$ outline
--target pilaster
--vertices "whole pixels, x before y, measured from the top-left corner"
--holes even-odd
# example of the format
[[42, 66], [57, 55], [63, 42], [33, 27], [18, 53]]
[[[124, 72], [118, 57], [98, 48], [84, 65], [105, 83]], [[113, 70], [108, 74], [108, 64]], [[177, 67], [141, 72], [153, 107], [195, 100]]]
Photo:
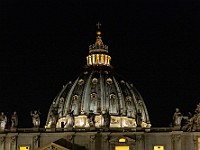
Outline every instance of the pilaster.
[[95, 149], [95, 144], [96, 136], [94, 135], [90, 135], [90, 149]]
[[144, 144], [144, 135], [142, 134], [140, 135], [136, 135], [136, 148], [137, 150], [141, 150], [145, 149]]
[[109, 150], [109, 139], [110, 139], [108, 134], [111, 134], [109, 133], [105, 134], [102, 134], [102, 146], [100, 146], [105, 148], [105, 150]]
[[198, 140], [196, 135], [193, 135], [193, 138], [194, 150], [197, 150], [198, 145], [196, 144], [198, 144]]
[[17, 140], [17, 136], [13, 136], [9, 137], [9, 150], [16, 150]]
[[35, 135], [34, 137], [33, 135], [33, 142], [32, 146], [33, 144], [33, 149], [35, 149], [39, 147], [39, 137], [40, 139], [39, 135]]
[[0, 139], [0, 150], [5, 150], [5, 136], [1, 136]]
[[173, 131], [171, 136], [172, 146], [172, 150], [181, 150], [181, 138], [183, 131]]

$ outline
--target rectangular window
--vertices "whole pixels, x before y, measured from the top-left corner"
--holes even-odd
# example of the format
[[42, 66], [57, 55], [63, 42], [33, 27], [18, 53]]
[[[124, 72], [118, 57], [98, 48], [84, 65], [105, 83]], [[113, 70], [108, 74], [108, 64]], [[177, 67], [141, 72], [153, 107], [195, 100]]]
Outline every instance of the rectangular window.
[[164, 146], [158, 145], [159, 146], [154, 146], [154, 150], [164, 150]]
[[20, 145], [19, 150], [30, 150], [30, 146], [21, 146]]
[[129, 146], [115, 146], [115, 150], [129, 150]]

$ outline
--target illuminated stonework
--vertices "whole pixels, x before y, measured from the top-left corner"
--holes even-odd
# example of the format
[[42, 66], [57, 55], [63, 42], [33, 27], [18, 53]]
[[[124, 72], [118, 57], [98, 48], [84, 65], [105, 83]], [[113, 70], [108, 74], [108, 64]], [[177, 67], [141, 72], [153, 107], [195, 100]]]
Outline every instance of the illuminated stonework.
[[[135, 129], [137, 126], [136, 120], [132, 118], [116, 116], [111, 116], [110, 127], [111, 128], [126, 128]], [[74, 116], [74, 123], [72, 127], [75, 128], [89, 128], [90, 126], [88, 122], [88, 116], [84, 115]], [[94, 126], [96, 128], [102, 128], [104, 125], [104, 121], [105, 123], [104, 117], [101, 115], [95, 115], [94, 122], [95, 123]], [[58, 120], [56, 126], [57, 128], [61, 128], [63, 124], [66, 129], [66, 127], [64, 123], [66, 123], [68, 118], [67, 117], [63, 117]], [[46, 128], [50, 128], [51, 122], [46, 126]]]
[[110, 66], [111, 57], [109, 55], [103, 54], [91, 54], [93, 55], [89, 55], [85, 58], [87, 58], [87, 65], [90, 66]]

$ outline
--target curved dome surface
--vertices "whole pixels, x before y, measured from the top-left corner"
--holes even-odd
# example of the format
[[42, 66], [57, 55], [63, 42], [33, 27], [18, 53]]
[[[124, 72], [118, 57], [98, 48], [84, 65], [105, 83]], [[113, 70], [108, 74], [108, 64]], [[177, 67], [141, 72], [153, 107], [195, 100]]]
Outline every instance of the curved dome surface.
[[110, 64], [111, 58], [108, 54], [108, 47], [104, 45], [101, 39], [100, 34], [98, 34], [95, 44], [91, 45], [89, 48], [89, 54], [87, 57], [87, 64], [82, 73], [77, 77], [75, 81], [67, 83], [53, 101], [48, 114], [46, 128], [50, 128], [54, 125], [58, 128], [74, 129], [79, 128], [107, 128], [111, 129], [120, 128], [135, 128], [140, 125], [143, 128], [150, 128], [151, 124], [150, 123], [148, 112], [146, 108], [145, 104], [141, 96], [134, 86], [128, 82], [117, 75]]

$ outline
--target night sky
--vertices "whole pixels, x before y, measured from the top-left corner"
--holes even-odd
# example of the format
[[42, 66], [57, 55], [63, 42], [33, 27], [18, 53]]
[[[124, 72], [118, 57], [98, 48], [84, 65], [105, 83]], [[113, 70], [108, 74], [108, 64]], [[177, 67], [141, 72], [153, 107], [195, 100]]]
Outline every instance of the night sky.
[[4, 111], [9, 116], [14, 110], [19, 114], [19, 127], [32, 127], [30, 111], [36, 109], [41, 111], [41, 128], [45, 123], [49, 107], [54, 98], [62, 88], [63, 85], [77, 77], [86, 63], [86, 58], [89, 45], [94, 43], [96, 38], [96, 23], [99, 21], [103, 25], [101, 26], [103, 42], [109, 47], [109, 53], [112, 58], [111, 64], [114, 66], [115, 71], [129, 81], [133, 83], [144, 99], [153, 126], [169, 126], [176, 107], [180, 108], [181, 112], [186, 116], [189, 111], [193, 113], [200, 99], [200, 2], [191, 0], [136, 0], [131, 2], [113, 1], [108, 2], [104, 1], [89, 1], [77, 0], [73, 2], [66, 0], [59, 1], [55, 0], [1, 0], [0, 3], [0, 68], [0, 111]]

